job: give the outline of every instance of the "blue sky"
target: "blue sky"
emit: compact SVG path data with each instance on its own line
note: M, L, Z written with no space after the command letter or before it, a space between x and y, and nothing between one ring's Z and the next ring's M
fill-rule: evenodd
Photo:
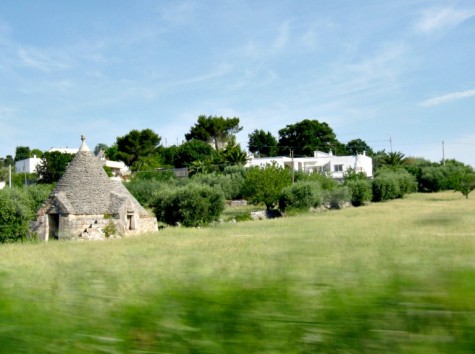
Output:
M77 1L23 0L0 2L0 156L14 154L16 145L46 150L52 147L79 147L81 134L86 135L90 148L100 143L111 145L117 137L127 134L131 129L152 128L167 145L180 143L200 114L239 117L244 130L236 136L243 147L247 147L248 134L256 129L270 131L278 138L278 130L304 119L315 119L329 123L342 143L360 137L376 150L392 150L436 161L441 161L443 140L446 158L453 158L475 166L475 1L428 1L420 0L376 1L278 0L163 1L87 0Z

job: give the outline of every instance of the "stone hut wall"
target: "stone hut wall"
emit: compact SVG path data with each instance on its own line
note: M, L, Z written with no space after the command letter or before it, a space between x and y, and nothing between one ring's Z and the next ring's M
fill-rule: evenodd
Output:
M108 225L112 224L115 231L113 235L108 236L112 238L136 235L146 232L154 232L158 230L156 218L152 217L142 217L137 220L137 228L132 230L127 229L127 225L117 215L109 217L104 217L104 215L69 215L66 217L61 217L60 222L59 239L86 240L102 240L107 238L106 232L104 230Z
M139 220L140 224L140 229L138 230L127 230L129 231L125 234L127 235L132 234L138 234L158 231L158 225L157 220L156 218L152 216L148 216L146 217L142 216ZM136 232L131 232L131 231L135 231Z
M102 215L75 215L61 216L60 220L59 239L88 240L98 240L105 239L106 235L103 230L111 221L117 228L119 220L112 218L106 218Z

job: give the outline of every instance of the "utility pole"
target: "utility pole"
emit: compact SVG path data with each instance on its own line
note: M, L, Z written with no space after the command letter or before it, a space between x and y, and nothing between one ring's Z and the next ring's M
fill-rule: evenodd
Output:
M442 141L442 163L444 167L445 165L445 148L444 141Z
M290 153L290 155L292 163L292 183L293 185L295 179L295 175L294 158L294 152L291 148Z
M390 144L390 152L392 153L393 152L392 141L391 134L390 136L387 132L386 134L388 135Z

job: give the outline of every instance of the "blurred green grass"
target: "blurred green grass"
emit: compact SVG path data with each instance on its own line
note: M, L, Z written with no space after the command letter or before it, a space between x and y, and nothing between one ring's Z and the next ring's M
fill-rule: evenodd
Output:
M153 235L98 242L59 242L4 245L0 246L0 353L315 353L475 353L475 200L467 200L452 193L412 195L405 199L356 208L295 216L287 218L223 224L201 229L167 228Z

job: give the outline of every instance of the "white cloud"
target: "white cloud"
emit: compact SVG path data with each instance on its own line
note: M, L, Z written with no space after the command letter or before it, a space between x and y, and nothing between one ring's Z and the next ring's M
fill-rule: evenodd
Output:
M470 97L475 96L475 89L471 89L465 91L455 92L443 95L426 100L421 102L420 105L426 107L434 106L445 103L450 102L461 99Z
M432 32L449 28L456 26L470 18L475 16L475 10L458 10L451 7L445 7L447 8L431 9L427 10L423 12L422 17L415 25L416 31L422 33L432 33Z
M43 50L37 48L31 47L20 47L17 52L18 57L23 65L37 69L42 71L47 72L54 70L60 70L68 68L70 66L68 57L64 55L52 55Z
M359 75L369 80L383 77L387 78L395 75L394 63L398 61L402 57L405 52L405 47L403 43L396 43L387 47L372 57L369 57L358 63L349 66L350 68Z
M176 82L175 81L175 85L185 85L197 83L206 81L222 77L228 74L232 71L232 66L228 64L224 63L218 65L215 69L207 73Z
M273 43L273 46L274 50L280 50L284 48L288 44L290 37L289 21L286 21L279 27L278 34Z
M406 49L404 43L393 43L383 47L373 54L365 57L358 61L353 61L353 57L345 58L338 62L333 63L327 75L323 76L318 85L327 87L326 94L334 98L341 97L355 97L355 95L362 95L367 96L375 94L378 95L385 91L394 89L398 84L398 78L404 67L403 63L405 59Z
M257 41L253 38L249 39L243 48L245 55L251 59L261 62L266 58L274 56L280 52L286 49L290 42L290 26L289 21L284 21L281 25L277 27L276 32L271 34L275 37L266 38L265 40Z

